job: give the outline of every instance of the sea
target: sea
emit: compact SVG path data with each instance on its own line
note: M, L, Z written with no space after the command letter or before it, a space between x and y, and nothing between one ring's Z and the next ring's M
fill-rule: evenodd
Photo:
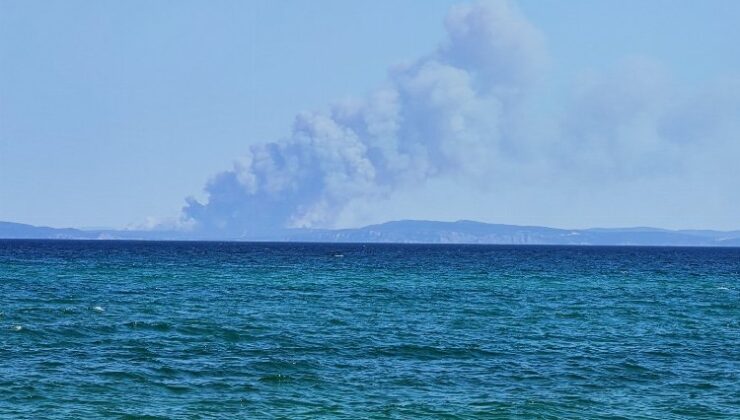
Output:
M494 418L641 418L645 419L740 418L740 248L687 248L184 242L4 240L0 242L0 418L289 418L455 419Z

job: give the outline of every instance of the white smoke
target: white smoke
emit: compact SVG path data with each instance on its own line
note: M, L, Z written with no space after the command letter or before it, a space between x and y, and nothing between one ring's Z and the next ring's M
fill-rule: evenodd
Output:
M255 145L229 170L216 175L206 186L208 198L204 204L190 198L183 213L203 229L241 235L259 234L283 227L329 227L346 205L356 198L382 197L402 186L414 186L432 177L464 172L482 175L496 161L506 141L506 119L538 76L545 59L542 35L507 1L492 1L453 7L446 22L449 39L434 52L412 63L391 70L387 85L360 101L336 105L329 114L303 113L297 116L290 137L280 141Z
M485 214L508 216L537 211L533 223L566 223L561 219L548 219L542 208L580 208L592 215L593 222L608 225L609 215L620 202L635 223L643 223L639 216L673 215L686 199L714 203L715 219L728 224L739 209L740 192L729 179L740 151L740 83L731 78L708 87L692 89L676 85L658 63L646 58L630 59L603 74L595 74L579 82L551 114L532 112L532 106L548 92L540 88L548 64L543 35L523 17L512 3L502 0L454 6L446 20L447 38L436 50L408 64L391 69L386 84L363 99L336 104L328 113L299 113L287 139L255 145L229 170L218 174L206 185L207 201L188 200L182 215L198 229L209 234L247 237L263 235L285 227L334 227L338 220L352 220L346 213L372 212L407 193L419 194L431 185L444 185L458 197L462 194L450 185L461 179L461 189L489 190L500 205ZM685 220L702 223L695 212L687 211ZM455 203L446 203L448 213L456 210Z

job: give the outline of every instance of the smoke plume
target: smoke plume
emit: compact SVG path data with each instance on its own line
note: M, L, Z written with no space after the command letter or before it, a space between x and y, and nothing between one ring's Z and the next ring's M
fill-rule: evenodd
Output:
M543 35L508 0L480 2L453 7L445 21L447 37L435 50L410 63L392 68L384 85L362 99L335 104L329 112L305 112L296 116L290 135L279 141L253 145L231 169L217 174L207 183L204 203L190 198L182 211L187 222L208 235L251 238L291 227L334 227L345 211L377 207L406 192L418 193L433 184L446 185L452 196L460 192L453 185L458 179L462 188L488 192L504 214L525 213L549 207L587 209L596 223L609 224L608 216L622 196L626 213L654 218L673 213L683 200L715 202L716 217L735 214L740 198L729 177L739 151L740 84L733 78L693 90L676 85L658 63L648 58L631 58L607 72L578 79L552 112L537 112L537 102L547 96L546 77L548 58ZM540 210L534 223L559 223Z
M412 186L449 173L472 172L484 173L499 153L506 136L505 119L538 76L545 60L542 36L509 2L498 1L453 7L446 20L448 38L436 51L409 64L392 69L386 85L362 100L335 105L329 113L301 113L295 119L290 137L279 141L255 145L229 170L216 175L206 186L207 200L204 204L189 198L183 213L203 230L250 236L285 227L328 227L347 204L360 197L382 197L402 186Z

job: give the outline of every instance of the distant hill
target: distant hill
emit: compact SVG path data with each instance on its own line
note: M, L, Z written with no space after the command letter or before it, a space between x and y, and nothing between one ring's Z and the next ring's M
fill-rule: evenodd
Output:
M628 228L559 229L546 227L493 224L465 220L453 222L403 220L351 229L322 230L318 229L286 229L267 236L251 237L247 235L201 234L197 232L164 231L102 230L83 230L68 228L61 229L0 221L0 239L28 239L145 240L208 240L326 242L396 243L497 244L600 245L683 246L740 246L740 231L729 232L706 230L669 230L646 227Z
M354 229L295 232L290 240L309 240L321 242L383 242L406 243L459 243L482 244L539 244L562 245L644 245L667 246L740 246L740 231L731 232L709 231L676 231L645 227L641 228L611 229L602 228L586 229L561 229L533 226L521 226L483 223L472 221L443 222L406 220L391 222Z
M39 227L25 224L6 222L0 222L0 238L7 239L94 239L91 237L88 238L86 234L89 233L77 229L67 228L62 229L46 227Z
M147 231L125 230L83 230L71 228L60 228L42 227L25 224L8 222L0 222L0 239L63 239L86 240L124 239L133 240L182 240L189 239L186 233L174 231Z

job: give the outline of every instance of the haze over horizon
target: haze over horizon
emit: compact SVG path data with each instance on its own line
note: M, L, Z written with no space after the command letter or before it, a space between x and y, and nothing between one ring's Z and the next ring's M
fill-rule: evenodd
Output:
M717 0L704 2L634 1L448 1L351 3L331 0L317 3L233 2L0 2L0 213L0 220L58 227L95 226L157 228L193 227L210 231L266 231L282 227L353 227L399 219L460 220L567 228L647 226L678 229L740 230L740 194L735 173L740 145L740 3Z

